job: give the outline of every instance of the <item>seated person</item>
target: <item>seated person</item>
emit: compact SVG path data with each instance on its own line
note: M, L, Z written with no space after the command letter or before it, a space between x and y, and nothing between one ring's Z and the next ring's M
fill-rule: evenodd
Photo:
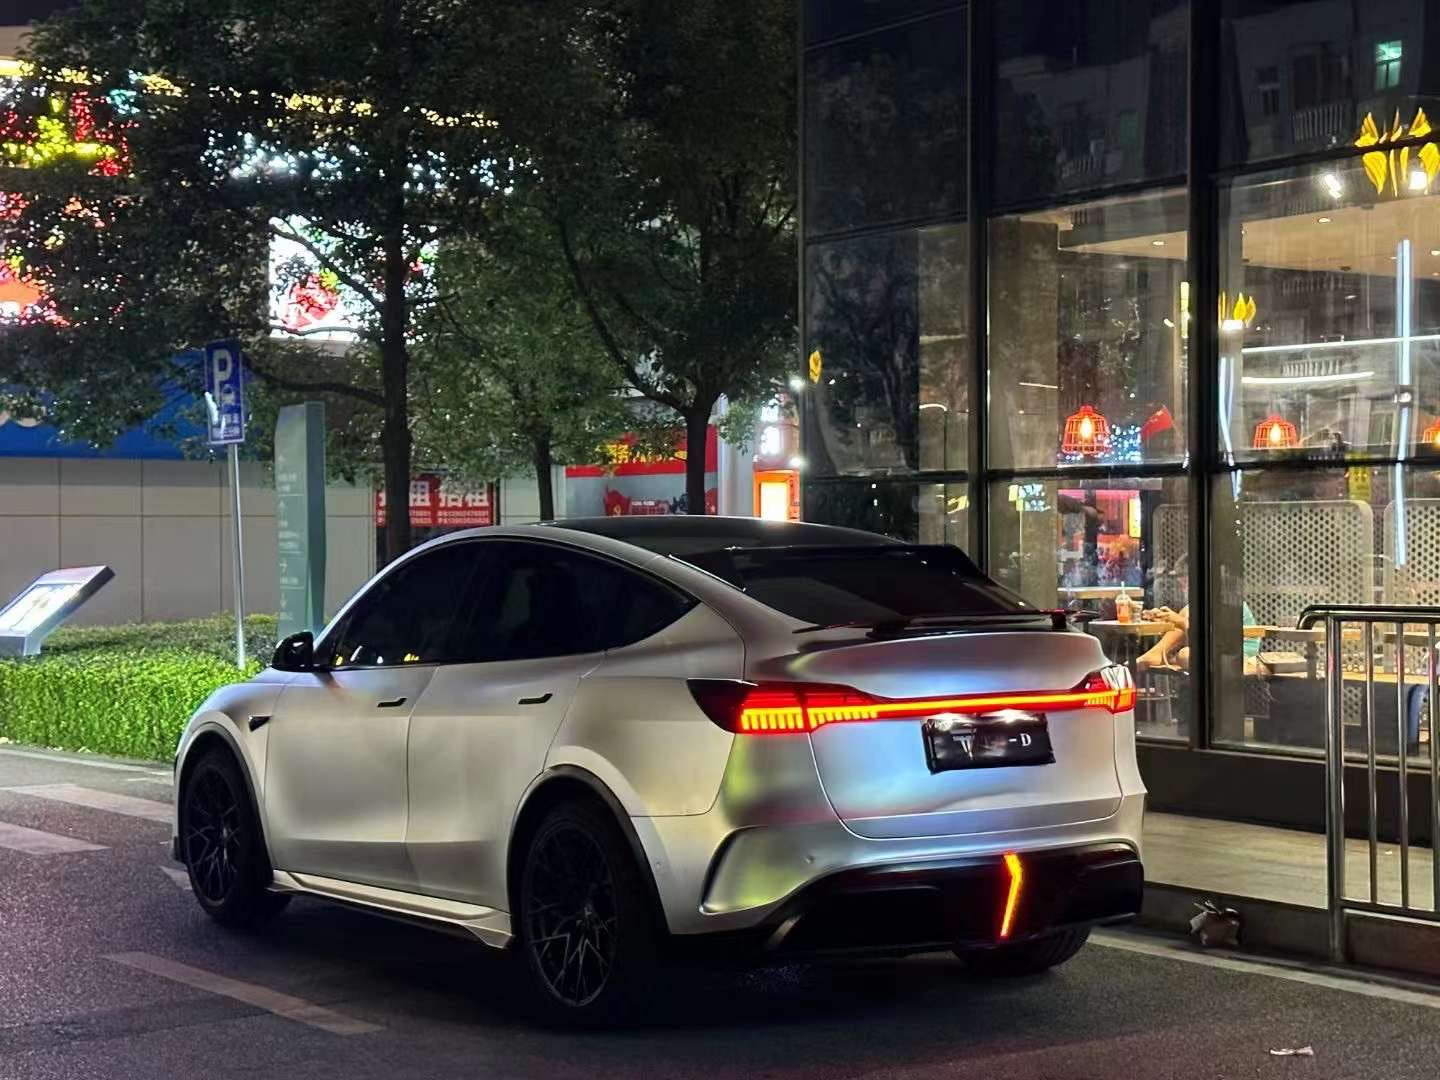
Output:
M1142 617L1145 621L1167 623L1170 627L1154 645L1136 660L1137 671L1142 672L1154 668L1169 668L1189 671L1191 656L1187 642L1189 627L1189 604L1177 612L1168 607L1144 610ZM1259 674L1258 655L1262 644L1261 639L1246 637L1243 642L1244 674ZM1242 603L1242 620L1245 627L1257 625L1257 621L1248 603Z

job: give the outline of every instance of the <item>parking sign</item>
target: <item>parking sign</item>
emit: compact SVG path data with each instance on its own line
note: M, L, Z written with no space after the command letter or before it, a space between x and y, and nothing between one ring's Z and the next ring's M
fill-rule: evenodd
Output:
M204 349L205 385L205 400L207 409L208 441L213 445L226 445L243 443L245 435L245 424L241 350L236 341L218 341L207 344Z

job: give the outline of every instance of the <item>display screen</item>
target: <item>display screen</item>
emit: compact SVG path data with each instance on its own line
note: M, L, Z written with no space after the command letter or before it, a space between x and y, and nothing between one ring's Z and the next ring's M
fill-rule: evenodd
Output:
M0 613L0 633L25 634L38 627L57 612L82 590L84 582L48 583L41 582L34 585L18 597Z

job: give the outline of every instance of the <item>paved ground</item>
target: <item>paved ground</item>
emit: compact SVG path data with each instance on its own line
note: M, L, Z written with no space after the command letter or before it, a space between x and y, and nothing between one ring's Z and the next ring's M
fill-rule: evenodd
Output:
M170 782L164 770L94 767L0 749L0 1077L4 1080L285 1076L440 1080L451 1077L877 1077L1092 1078L1191 1077L1432 1078L1440 1072L1440 994L1189 952L1137 935L1109 934L1056 975L999 985L970 979L946 956L712 977L657 998L655 1022L637 1030L603 1034L556 1033L531 1027L509 1007L503 963L480 946L316 903L298 901L260 937L233 937L202 917L168 859L168 826L161 820ZM1315 1058L1276 1058L1268 1050L1309 1044Z

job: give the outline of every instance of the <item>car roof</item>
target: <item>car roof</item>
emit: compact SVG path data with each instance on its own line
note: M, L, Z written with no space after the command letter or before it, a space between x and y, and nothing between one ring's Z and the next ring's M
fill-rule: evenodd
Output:
M761 518L688 515L638 515L568 519L545 523L553 527L591 534L626 543L660 554L682 554L736 547L848 546L874 546L899 544L897 540L874 533L841 527L810 523L766 520Z

